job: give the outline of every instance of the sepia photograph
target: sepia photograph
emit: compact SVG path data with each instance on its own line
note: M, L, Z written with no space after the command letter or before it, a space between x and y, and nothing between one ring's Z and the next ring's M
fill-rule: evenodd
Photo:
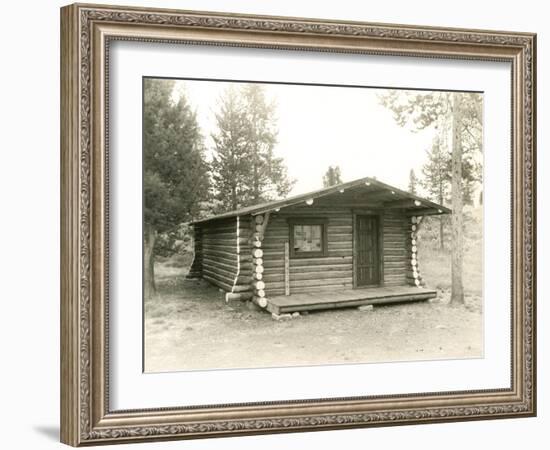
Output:
M241 369L484 358L483 313L483 93L365 86L287 83L252 80L142 78L143 93L143 371L148 373L200 370Z

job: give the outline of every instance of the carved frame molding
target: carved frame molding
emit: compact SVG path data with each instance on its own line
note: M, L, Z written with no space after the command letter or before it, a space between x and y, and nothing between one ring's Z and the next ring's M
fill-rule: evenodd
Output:
M61 155L62 208L61 349L61 439L73 446L134 441L318 430L326 429L527 416L536 414L536 312L535 307L536 211L535 132L536 36L532 34L274 17L75 4L61 9ZM285 49L463 59L509 61L512 67L512 249L512 385L510 389L295 401L131 411L110 411L108 404L108 245L107 235L108 223L108 119L107 102L109 43L113 40L127 40Z

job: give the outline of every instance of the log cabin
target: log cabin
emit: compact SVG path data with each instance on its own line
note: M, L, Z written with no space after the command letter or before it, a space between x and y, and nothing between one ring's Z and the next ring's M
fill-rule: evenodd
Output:
M436 290L428 289L421 275L417 245L418 231L425 216L452 213L448 208L381 182L374 178L368 177L292 197L247 207L194 222L194 259L187 278L203 278L224 291L226 301L237 300L250 301L274 314L407 301L427 300L436 296Z

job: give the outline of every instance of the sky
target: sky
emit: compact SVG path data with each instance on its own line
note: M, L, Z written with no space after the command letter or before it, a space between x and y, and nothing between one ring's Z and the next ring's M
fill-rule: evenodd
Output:
M421 173L422 166L426 161L426 152L430 147L435 133L432 128L416 132L409 128L401 127L394 121L391 111L380 104L379 97L385 90L369 88L268 84L262 83L267 99L275 101L279 134L274 153L286 161L290 177L297 181L290 195L303 193L321 188L323 176L330 165L339 165L344 182L368 176L407 190L410 169L414 169L418 177ZM223 92L232 82L178 80L175 92L184 92L196 111L209 153L213 147L211 135L216 129L214 113L217 109L218 101Z

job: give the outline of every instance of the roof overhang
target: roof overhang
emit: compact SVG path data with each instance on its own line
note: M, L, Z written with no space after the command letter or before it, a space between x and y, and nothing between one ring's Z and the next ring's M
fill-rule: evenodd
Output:
M339 202L352 199L359 206L363 204L368 207L374 207L399 210L408 215L435 215L448 214L452 212L449 208L379 181L374 178L367 177L311 192L283 199L243 208L193 222L198 224L214 220L218 220L245 215L257 215L269 212L277 212L284 208L304 204L310 206L338 197Z

